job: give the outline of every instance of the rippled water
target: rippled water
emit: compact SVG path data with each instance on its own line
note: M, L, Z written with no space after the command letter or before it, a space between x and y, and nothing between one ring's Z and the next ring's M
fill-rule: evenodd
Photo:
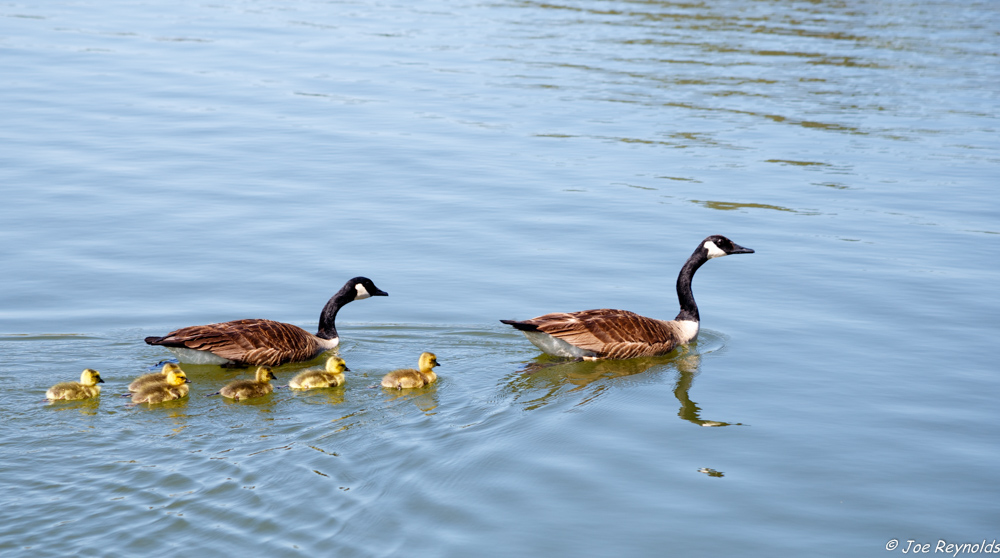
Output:
M142 2L0 4L0 413L0 550L5 555L114 555L254 552L271 555L511 555L882 556L900 553L908 541L970 543L998 539L996 359L1000 241L998 107L1000 6L989 2L422 2ZM369 276L391 296L353 303L339 314L343 355L352 371L344 388L303 393L279 390L264 399L235 403L207 395L247 371L187 366L191 397L158 406L128 407L124 386L171 355L141 340L181 326L250 317L274 318L313 329L325 299L356 274ZM677 313L673 282L686 256L708 234L725 234L757 253L707 263L693 282L704 325L699 342L661 359L569 364L542 357L521 335L496 321L564 310L615 306L666 319ZM375 387L385 371L414 365L423 350L434 350L442 364L436 386L401 394ZM84 367L98 368L107 382L100 400L49 404L43 394L53 383L76 379ZM279 384L286 382L305 363L278 368Z

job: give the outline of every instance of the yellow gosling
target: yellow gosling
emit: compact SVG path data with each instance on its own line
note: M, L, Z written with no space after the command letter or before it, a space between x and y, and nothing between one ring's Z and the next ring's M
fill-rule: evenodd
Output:
M236 400L246 399L264 396L272 392L273 388L269 380L276 378L271 368L266 366L260 366L256 372L256 378L253 380L236 380L223 387L219 392L222 396Z
M345 381L345 377L344 372L350 371L343 359L339 357L331 357L326 360L325 370L307 370L300 373L293 378L289 383L289 388L304 390L319 388L325 388L343 385Z
M162 382L149 384L133 394L132 399L132 404L145 403L155 404L178 399L185 397L189 394L189 386L187 385L190 381L178 366L176 369L170 370Z
M429 352L425 352L420 355L418 366L420 370L410 369L397 370L389 373L381 380L381 385L386 388L402 389L417 388L428 385L437 379L437 375L433 372L433 368L439 365L434 354Z
M99 396L101 389L97 384L104 382L98 371L89 368L82 371L80 382L67 382L59 383L49 388L46 393L47 400L77 400L86 399Z
M170 371L175 370L181 370L177 364L173 363L168 363L163 366L161 371L142 375L131 382L128 387L128 392L137 392L146 387L151 385L165 382Z

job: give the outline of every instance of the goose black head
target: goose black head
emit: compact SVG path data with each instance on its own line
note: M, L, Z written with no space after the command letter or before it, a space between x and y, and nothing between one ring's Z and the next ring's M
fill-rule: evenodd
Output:
M749 254L754 253L753 249L743 247L733 242L725 236L717 235L713 235L708 237L703 241L702 246L707 252L708 259L735 254Z
M360 300L374 296L388 296L387 292L383 291L376 286L373 281L365 277L356 277L347 282L344 289L347 290L354 289L353 300Z

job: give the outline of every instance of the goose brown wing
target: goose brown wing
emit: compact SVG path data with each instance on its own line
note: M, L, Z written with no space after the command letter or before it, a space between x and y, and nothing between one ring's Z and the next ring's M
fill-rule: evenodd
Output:
M172 332L161 338L147 338L146 342L150 344L185 348L210 352L226 359L247 364L273 366L287 362L311 359L320 349L312 335L301 328L290 324L262 319L246 319L220 323L185 327Z
M556 313L540 316L524 322L533 325L537 330L563 340L573 345L596 353L599 357L619 359L666 354L676 346L676 333L667 322L646 317L628 311L609 309L597 309L570 313Z

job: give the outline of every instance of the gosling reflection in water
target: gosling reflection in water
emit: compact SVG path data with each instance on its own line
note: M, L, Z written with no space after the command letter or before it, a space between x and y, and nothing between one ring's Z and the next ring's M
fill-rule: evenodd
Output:
M384 390L387 397L386 401L392 404L406 402L412 403L421 411L428 416L434 415L439 404L437 393L437 384L432 384L415 393L413 390Z
M532 410L556 401L562 394L590 390L578 406L584 405L603 395L611 386L607 383L596 381L638 375L653 369L668 370L675 367L678 374L673 393L680 403L678 416L684 420L703 427L717 427L743 424L700 419L700 407L690 398L688 393L699 370L702 355L685 348L677 356L615 360L543 362L532 363L524 367L508 384L517 399L530 396L526 410ZM547 384L545 393L540 396L535 396L542 385ZM576 386L566 391L566 385Z

